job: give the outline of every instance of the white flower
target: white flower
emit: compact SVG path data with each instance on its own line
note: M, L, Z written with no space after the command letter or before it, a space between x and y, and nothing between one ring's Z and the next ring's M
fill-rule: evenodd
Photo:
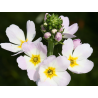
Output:
M17 25L13 24L8 27L7 26L6 33L6 34L9 39L9 41L12 43L1 43L1 47L6 50L13 52L15 52L16 54L16 52L20 53L23 52L22 49L22 45L24 42L31 41L33 40L36 34L35 27L35 25L33 21L28 20L27 23L27 36L25 40L25 38L24 33ZM41 41L41 38L40 38L35 41L36 42L37 42Z
M64 45L62 47L62 53L64 57L65 55L70 62L70 66L68 68L69 70L75 73L79 74L83 73L87 73L87 72L91 71L94 65L92 61L88 60L87 58L92 54L93 50L90 46L90 45L86 43L84 44L82 44L76 47L74 51L74 44L72 40L73 39L68 39L64 41Z
M37 81L36 80L38 79L38 75L37 75L36 71L40 64L47 56L47 47L45 45L44 46L42 42L40 42L36 44L33 42L25 42L24 44L23 42L22 48L26 55L18 57L17 60L17 61L19 68L21 68L23 70L27 70L28 74L28 76L30 79L31 80Z
M63 36L63 38L72 38L77 36L73 35L74 34L77 32L78 28L78 24L76 23L72 24L74 25L69 26L69 18L68 17L60 16L63 21L63 25L62 23L64 29Z
M70 63L66 58L66 57L61 56L57 57L54 56L54 55L50 55L52 56L47 57L41 64L39 68L39 76L40 78L38 82L37 80L37 85L40 86L63 86L68 85L71 79L70 75L68 74L66 70L68 67Z

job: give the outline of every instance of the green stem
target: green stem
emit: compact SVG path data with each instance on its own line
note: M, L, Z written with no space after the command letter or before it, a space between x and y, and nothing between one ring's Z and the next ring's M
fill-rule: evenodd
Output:
M53 55L54 46L54 42L50 40L48 40L48 51L47 56Z

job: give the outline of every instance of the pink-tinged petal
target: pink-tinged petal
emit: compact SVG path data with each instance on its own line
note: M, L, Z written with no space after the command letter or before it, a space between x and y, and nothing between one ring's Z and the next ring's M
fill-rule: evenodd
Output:
M63 27L61 27L59 31L60 32L64 31L63 30Z
M27 41L29 42L24 42L22 45L22 49L25 53L26 54L31 57L32 57L32 52L35 52L36 54L36 47L34 43L32 42Z
M32 41L34 38L36 34L35 27L35 25L33 21L28 20L27 23L27 37L28 41Z
M41 63L47 56L47 48L45 44L44 46L42 42L38 42L40 43L36 44L36 55L39 54L40 54Z
M39 77L39 75L36 69L35 70L33 69L29 70L27 70L27 74L30 80L37 81L38 81Z
M40 37L36 40L32 42L36 44L39 43L42 39L42 37Z
M34 69L38 68L39 64L38 64L35 66L31 61L30 62L31 58L27 56L24 56L26 62L27 68L27 70L33 70L31 69L36 70Z
M77 32L78 28L78 24L76 23L75 23L69 27L68 30L69 34L75 34Z
M60 41L62 40L62 34L58 32L57 31L55 38L55 40L59 42Z
M45 45L41 42L37 43L39 44L36 44L37 49L44 53L46 56L47 54L47 46Z
M78 46L82 44L80 39L75 39L73 40L74 48L74 49Z
M25 41L25 38L24 33L17 25L14 24L10 25L8 28L7 26L6 33L7 37L8 37L10 42L20 45L21 43L21 41Z
M47 55L47 48L45 44L44 46L42 42L40 42L36 44L33 42L25 42L24 44L23 42L22 48L25 53L29 56L31 57L33 55L31 54L36 55L40 54L41 51L44 55Z
M62 36L63 34L63 38L73 38L77 36L67 33L63 33Z
M47 79L47 77L44 73L44 71L47 69L45 67L47 66L41 65L40 65L38 73L39 73L39 77L41 81L43 81Z
M66 71L62 71L64 72L56 72L57 76L53 77L53 79L57 84L57 86L64 86L68 85L71 79L71 78L70 74Z
M64 45L62 47L62 53L64 57L65 55L68 59L71 54L72 56L73 47L74 47L72 39L68 39L64 41Z
M72 68L73 67L69 67L68 69L73 72L78 74L87 73L91 71L94 66L94 63L91 61L87 59L85 60L77 61L77 63L78 65Z
M41 66L45 68L49 67L50 64L51 66L56 59L57 58L53 55L52 55L48 57L41 63L40 67Z
M48 57L40 64L39 70L40 80L42 81L47 79L47 77L44 73L44 72L48 67L53 65L56 59L57 58L53 55L52 55Z
M44 31L45 31L45 29L43 25L41 25L41 30Z
M9 43L1 43L0 46L1 44L1 48L2 48L9 51L13 52L17 52L21 51L21 48L18 48L18 45L16 45Z
M35 83L39 86L51 86L49 83L40 81L38 81Z
M17 58L18 67L23 70L26 70L27 68L27 66L25 58L22 56L21 56Z
M65 71L69 66L70 65L70 61L64 56L58 56L54 62L51 66L55 67L57 72L61 71Z
M81 73L86 73L90 72L93 68L94 67L94 63L92 61L88 60L85 60L81 61L77 61L77 62L81 67Z
M39 86L57 86L57 84L52 80L53 81L48 82L50 81L38 81L37 84Z
M58 76L55 76L52 78L51 79L46 77L47 76L43 73L45 69L41 67L40 72L39 71L40 78L38 82L37 83L38 86L63 86L68 85L71 79L70 75L66 72L68 71L62 71L56 72L56 75Z
M69 18L68 17L60 16L63 21L63 24L61 25L63 25L65 29L67 29L69 25Z
M43 85L46 86L57 86L57 84L52 77L51 79L46 77L46 76L43 72L43 70L40 74L39 72L40 78L38 82L38 87L39 85L39 83L40 81L42 85L40 85L40 86L44 86ZM45 82L45 85L44 84Z
M45 22L47 18L46 15L49 13L46 13L44 19Z
M73 57L78 57L77 61L78 60L86 59L92 54L93 50L90 46L89 44L81 44L83 45L79 45L78 48L77 46L73 53Z

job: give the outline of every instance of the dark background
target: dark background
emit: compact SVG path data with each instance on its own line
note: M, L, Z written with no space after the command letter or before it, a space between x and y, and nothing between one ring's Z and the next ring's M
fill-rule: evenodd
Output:
M74 35L78 36L75 38L80 38L82 43L89 43L93 49L93 53L89 59L90 60L94 62L94 67L91 72L84 74L76 74L69 71L68 72L70 73L71 77L71 81L69 84L69 86L97 86L98 84L98 28L98 13L92 12L59 12L61 13L56 13L54 14L63 15L69 17L70 23L70 25L74 23L78 23L79 27L79 28L76 34ZM16 56L10 56L14 54L15 53L10 52L5 50L0 47L0 85L3 86L35 86L36 84L36 83L28 79L27 72L22 70L18 67L18 65L16 61L17 57L24 54L19 54ZM42 24L44 16L45 13L37 12L1 12L0 15L0 43L2 43L9 42L9 41L7 37L5 32L6 28L12 24L14 24L18 25L24 32L26 36L26 24L27 20L30 20L34 21L36 28L36 32L37 32L36 36L34 40L35 40L40 37L44 37L43 36L40 30L40 25ZM61 50L61 45L58 45L54 47L56 48L55 49L54 53L57 57L58 55L58 51L60 54ZM46 43L43 39L42 41L43 43L47 45L47 41ZM51 13L48 14L52 14L52 11Z

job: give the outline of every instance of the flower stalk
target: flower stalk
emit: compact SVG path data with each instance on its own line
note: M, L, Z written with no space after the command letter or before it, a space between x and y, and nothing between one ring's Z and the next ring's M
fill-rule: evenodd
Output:
M52 40L48 40L48 49L47 56L53 55L54 46L54 42Z

